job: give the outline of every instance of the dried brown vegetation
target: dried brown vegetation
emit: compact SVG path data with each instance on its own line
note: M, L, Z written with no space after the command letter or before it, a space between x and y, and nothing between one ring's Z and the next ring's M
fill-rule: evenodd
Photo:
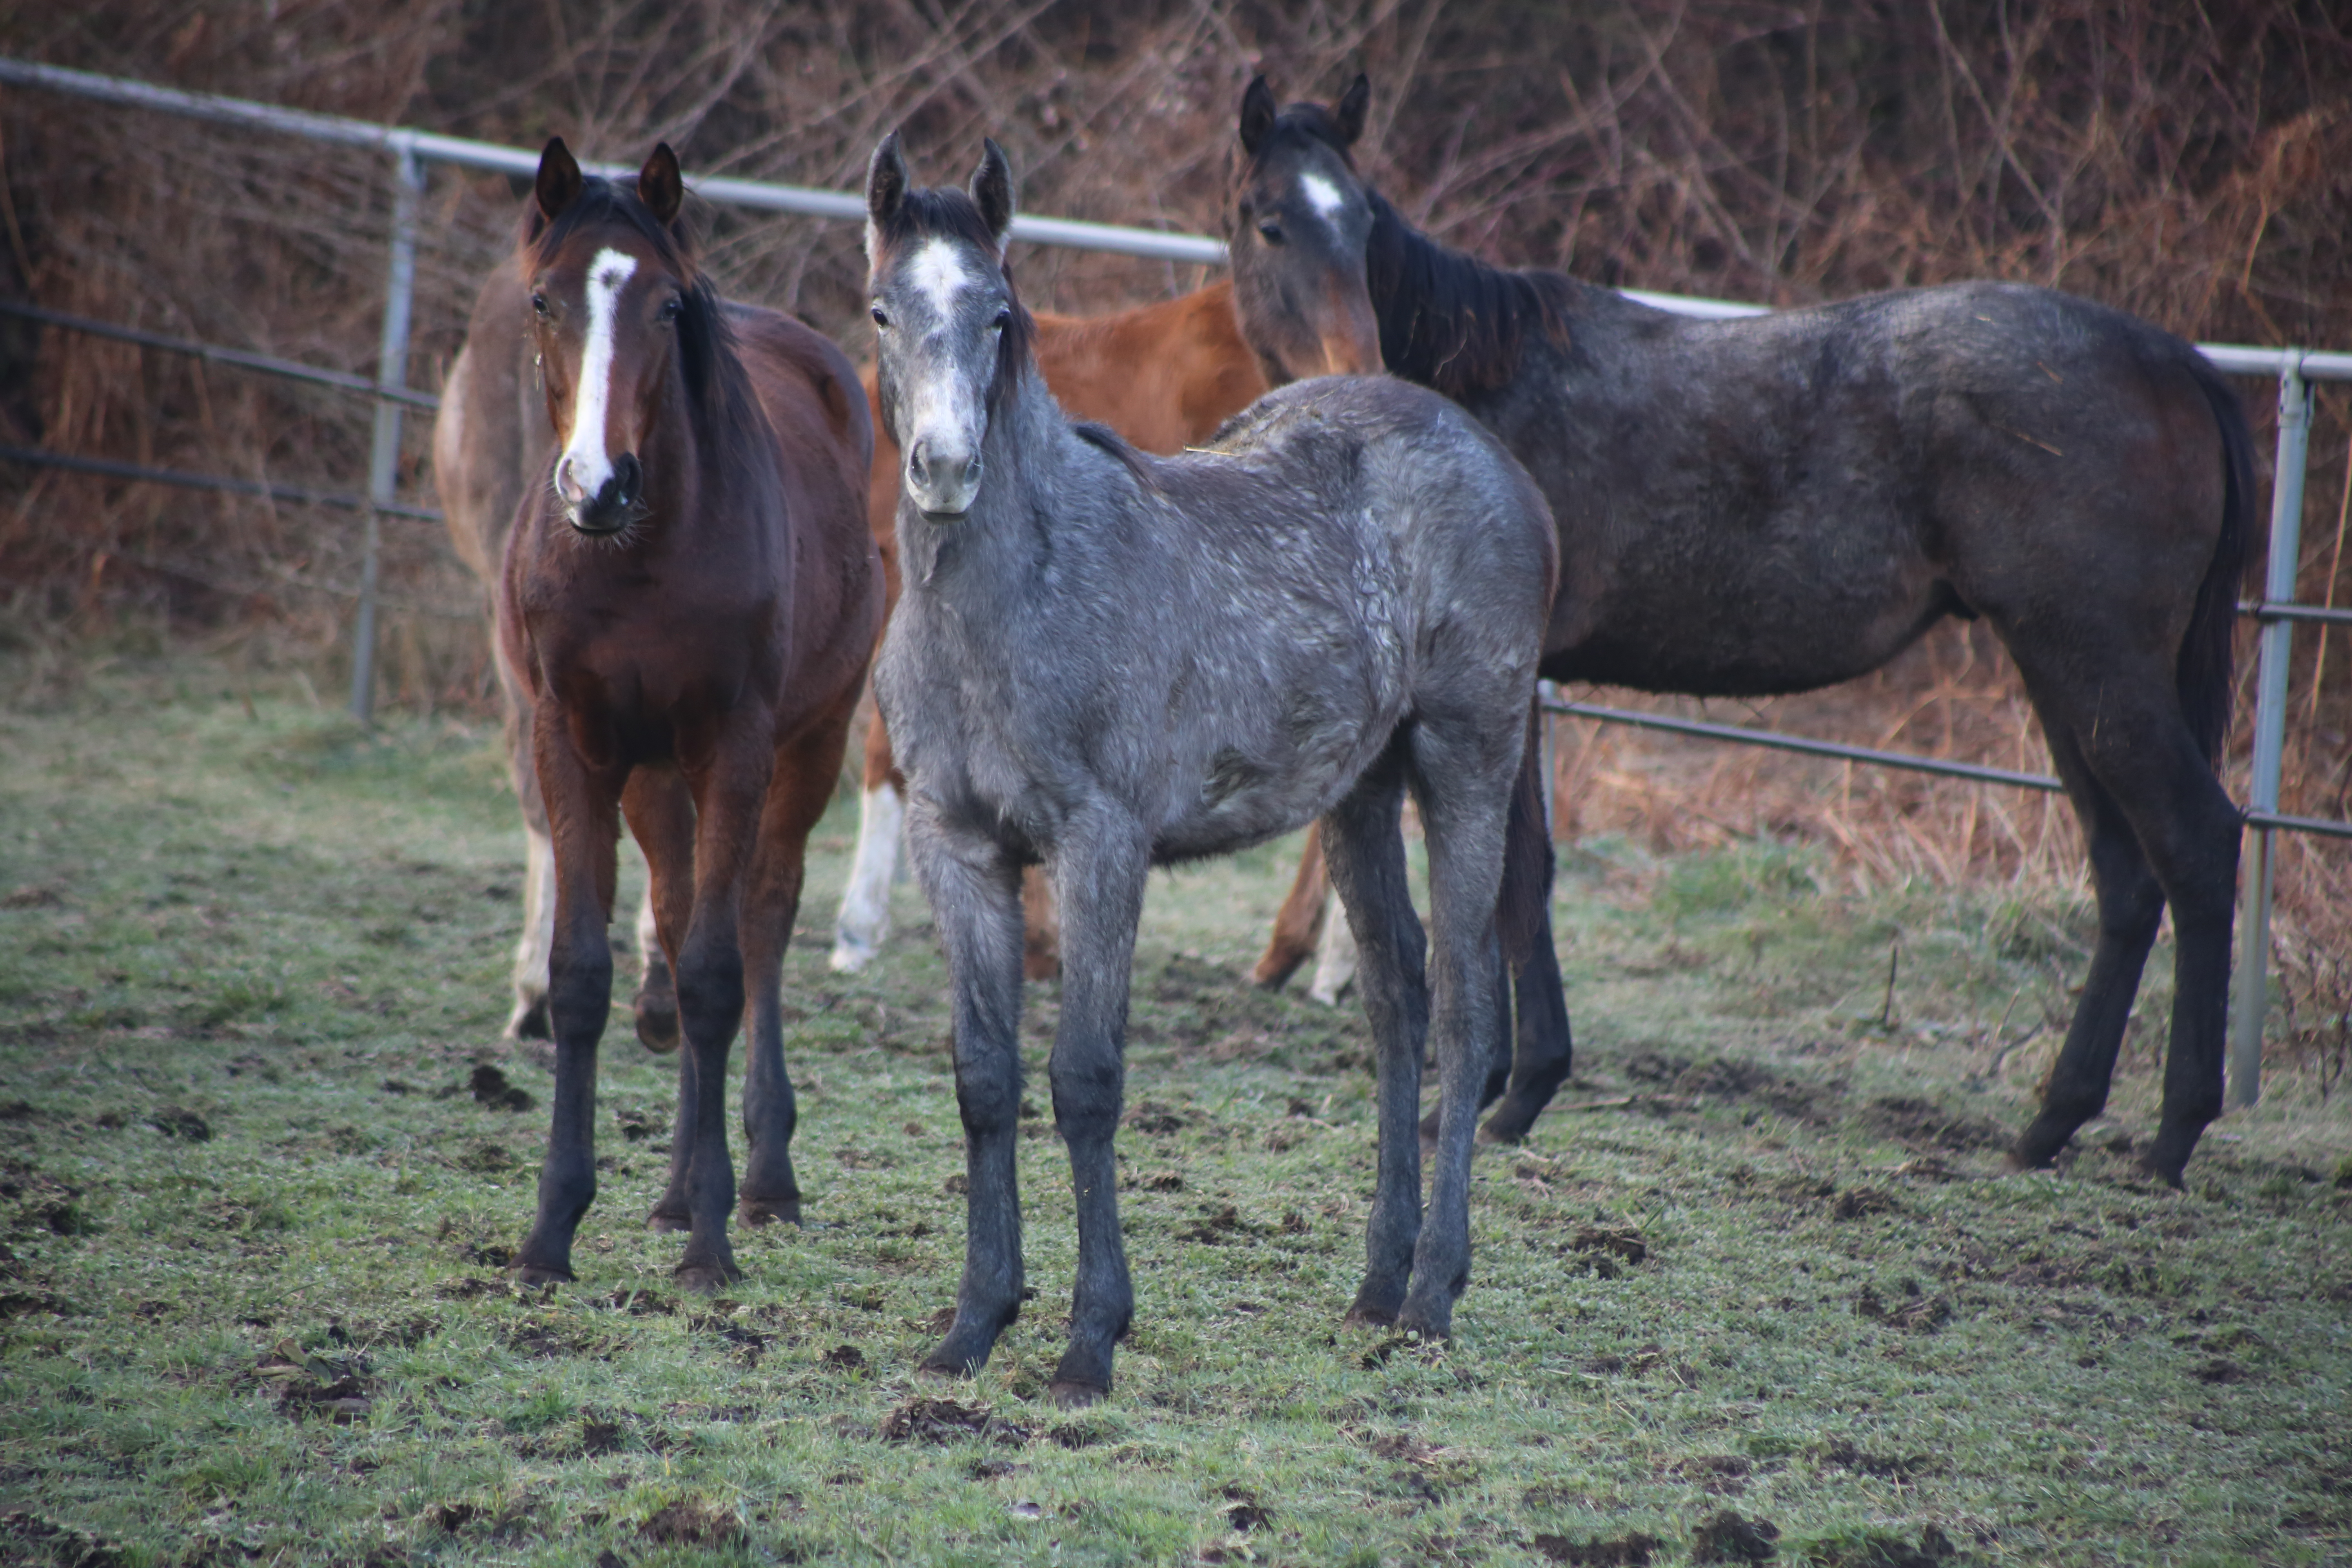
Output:
M1948 0L1923 6L1619 0L1567 9L1519 0L1319 0L1297 7L1244 0L886 0L882 3L585 0L498 8L423 0L394 16L336 0L221 5L105 0L10 18L9 53L517 144L559 132L594 157L632 160L666 136L694 170L846 186L881 131L906 123L927 178L960 173L983 131L1011 149L1033 210L1215 232L1238 91L1261 68L1286 93L1327 93L1360 67L1376 84L1366 164L1414 220L1473 252L1628 286L1792 304L1894 286L1997 275L2073 289L2200 339L2352 348L2352 284L2341 248L2352 205L2352 22L2315 0L2111 6L2090 0ZM382 158L14 90L0 98L0 273L43 306L371 373L391 197ZM349 516L9 468L0 502L0 582L10 631L68 684L80 640L130 624L198 631L250 657L294 658L331 674L355 573L357 528ZM1563 827L1627 833L1663 848L1762 831L1822 841L1869 879L2075 876L2077 836L2059 801L1571 725L1559 731ZM216 472L354 489L365 468L366 407L356 400L0 319L0 439ZM1708 712L2036 771L2047 764L2003 656L1981 629L1950 625L1883 673L1826 693ZM388 525L387 697L413 703L480 703L488 690L471 584L429 525ZM709 212L709 256L729 289L798 310L863 353L862 264L852 226ZM508 180L432 174L410 379L435 386L517 201ZM2352 805L2352 646L2299 632L2284 809L2339 816ZM2309 1031L2325 1028L2348 940L2352 867L2342 849L2292 842L2281 868L2283 953ZM2327 387L2315 428L2302 597L2352 603L2345 556L2352 393ZM1024 288L1034 302L1087 310L1192 286L1193 270L1064 251L1024 250ZM404 489L424 494L422 420L412 416ZM2273 395L2245 386L2266 449Z

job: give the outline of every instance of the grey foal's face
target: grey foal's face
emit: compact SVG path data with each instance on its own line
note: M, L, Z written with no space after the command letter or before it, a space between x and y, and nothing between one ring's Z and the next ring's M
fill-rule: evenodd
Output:
M980 202L984 216L1003 216L990 244L972 234L943 230L902 209L906 176L893 136L877 153L870 188L867 243L884 414L904 453L903 488L928 519L942 523L964 517L975 502L982 477L982 454L1004 337L1019 307L1003 270L1003 231L1010 220L1010 180L993 143L974 179L975 196L986 186L1002 203Z

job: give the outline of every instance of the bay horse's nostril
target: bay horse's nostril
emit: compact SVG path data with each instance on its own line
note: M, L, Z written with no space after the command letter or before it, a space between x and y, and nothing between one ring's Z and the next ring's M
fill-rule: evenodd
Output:
M554 482L559 496L568 504L576 506L586 498L585 492L573 473L572 457L568 453L559 459L555 468Z
M625 453L616 460L613 482L614 500L618 504L626 505L633 503L641 491L643 477L640 462L633 453Z

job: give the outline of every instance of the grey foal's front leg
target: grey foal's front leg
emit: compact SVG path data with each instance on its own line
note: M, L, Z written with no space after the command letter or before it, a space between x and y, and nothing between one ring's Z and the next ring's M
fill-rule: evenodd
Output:
M943 830L927 802L917 799L910 811L912 858L932 905L950 968L953 991L953 1047L959 1106L966 1141L968 1229L964 1268L950 1331L920 1364L925 1372L959 1375L976 1372L987 1360L998 1335L1018 1317L1024 1278L1015 1156L1021 1084L1018 1028L1024 952L1018 866L991 842Z
M1051 1394L1064 1406L1092 1405L1109 1393L1114 1346L1130 1326L1134 1299L1118 1215L1114 1140L1123 1100L1123 1049L1134 942L1150 863L1148 836L1133 822L1066 827L1053 872L1063 919L1061 1012L1050 1068L1055 1118L1071 1163L1079 1244L1069 1341L1051 1384Z

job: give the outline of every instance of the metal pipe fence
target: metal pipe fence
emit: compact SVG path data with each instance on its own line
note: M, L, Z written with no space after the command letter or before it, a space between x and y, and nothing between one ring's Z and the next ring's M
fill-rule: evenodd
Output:
M378 525L382 515L432 519L439 514L398 502L394 490L403 407L435 407L436 400L404 384L419 203L430 163L529 176L539 167L536 152L0 57L0 82L389 154L395 195L377 374L373 381L239 351L186 342L17 304L0 303L0 311L373 395L376 413L365 498L0 447L0 459L43 462L98 473L360 510L366 528L354 640L352 711L364 722L373 713ZM2352 837L2352 824L2278 814L2288 673L2294 626L2352 626L2352 611L2294 602L2314 382L2352 380L2352 353L2200 343L2199 350L2223 373L2276 379L2280 411L2263 598L2239 610L2260 624L2254 732L2246 819L2250 830L2240 913L2241 945L2231 1033L2228 1100L2234 1108L2255 1104L2267 998L2268 926L2279 831ZM1561 700L1547 697L1551 712L2034 790L2058 790L2055 778ZM1013 220L1013 239L1172 262L1223 265L1226 248L1215 237L1023 215ZM756 210L862 222L865 202L855 194L716 176L692 184L704 200ZM1627 290L1628 297L1682 314L1720 320L1769 313L1765 305ZM615 165L586 165L610 176L634 173Z

